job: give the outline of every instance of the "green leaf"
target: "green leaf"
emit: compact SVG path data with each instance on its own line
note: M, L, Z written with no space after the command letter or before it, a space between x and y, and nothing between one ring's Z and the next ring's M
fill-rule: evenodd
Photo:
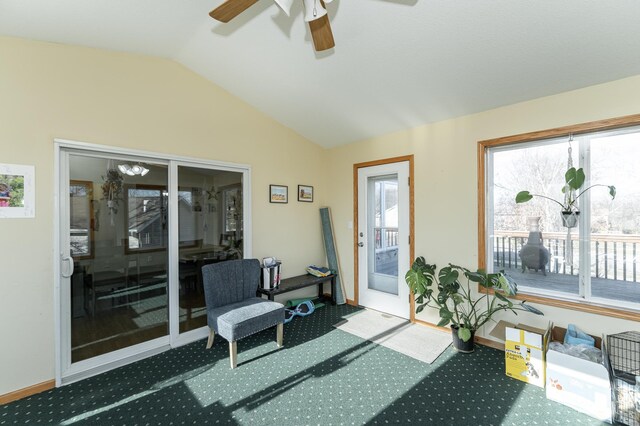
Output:
M421 304L424 303L424 296L422 295L418 295L420 296L416 297L415 301L417 304Z
M446 319L448 321L452 319L453 317L453 313L445 306L446 307L441 307L439 311L439 314L442 319Z
M405 280L410 289L416 294L420 294L424 292L424 283L425 281L422 273L411 268L405 275Z
M439 327L443 327L449 324L450 323L450 319L444 318L437 323L438 328Z
M423 269L427 265L425 260L424 257L420 256L416 258L412 265L412 269L419 270Z
M509 276L502 273L498 274L497 283L498 287L508 296L512 296L517 294L517 285L513 279Z
M537 315L544 315L543 312L532 306L527 304L524 301L519 305L527 311Z
M455 304L462 304L464 301L463 297L459 294L457 293L455 293L451 295L451 297L453 300Z
M467 328L463 327L460 327L458 330L458 337L465 342L467 342L471 337L471 331Z
M496 291L494 294L495 297L504 302L510 304L511 302L505 296L500 293Z
M577 190L583 185L585 180L585 176L584 172L582 168L576 170L574 166L565 172L565 179L567 184L571 189Z
M516 203L522 203L530 201L533 197L533 195L531 195L529 191L522 191L517 194L515 199Z
M485 283L487 279L487 274L482 271L473 272L469 271L470 272L465 273L465 275L470 281L478 283Z
M609 190L609 193L613 200L614 198L615 200L616 192L616 187L614 186L608 186Z
M420 305L416 307L416 313L419 313L423 311L426 305L422 304L424 305Z
M444 287L449 286L457 280L459 276L459 272L451 267L444 267L439 271L438 277L440 284Z

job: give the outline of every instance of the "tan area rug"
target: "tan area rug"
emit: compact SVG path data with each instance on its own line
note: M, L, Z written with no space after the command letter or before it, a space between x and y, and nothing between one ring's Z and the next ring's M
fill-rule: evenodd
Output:
M426 363L432 363L451 343L451 334L416 324L412 324L407 320L372 310L366 309L334 325L338 329L368 340Z

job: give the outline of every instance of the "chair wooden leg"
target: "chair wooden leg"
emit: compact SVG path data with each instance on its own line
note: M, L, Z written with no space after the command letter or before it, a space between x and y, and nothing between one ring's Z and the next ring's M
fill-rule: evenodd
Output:
M280 349L283 345L283 323L278 323L277 328L277 345Z
M235 341L233 342L229 342L230 362L231 367L232 369L236 368L237 364L237 342Z
M215 335L215 331L213 329L209 328L209 335L207 343L206 349L210 349L212 346L214 342Z

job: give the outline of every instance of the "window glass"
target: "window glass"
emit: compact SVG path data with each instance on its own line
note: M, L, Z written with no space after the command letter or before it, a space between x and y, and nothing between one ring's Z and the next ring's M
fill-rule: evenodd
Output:
M70 245L72 258L80 259L90 258L93 257L93 188L93 182L72 180L69 185L70 215Z
M640 284L637 265L640 252L640 170L636 164L640 155L640 133L634 133L599 137L591 140L591 167L592 183L614 183L617 191L615 203L611 203L607 188L595 188L591 193L591 215L590 219L591 235L591 287L593 297L640 302L640 290L635 290Z
M640 249L640 172L636 162L640 155L640 131L638 127L583 134L571 139L567 137L492 147L488 148L486 209L487 239L487 267L491 270L504 270L515 279L521 292L552 297L631 307L640 302L640 275L636 264ZM569 164L585 171L585 183L579 190L579 213L576 226L570 229L564 226L560 205L552 200L564 203L563 185ZM524 189L537 196L528 202L517 204L514 198ZM614 185L618 191L614 201L609 194L609 185Z
M167 248L167 200L168 194L166 187L146 185L126 185L126 202L128 215L127 218L128 250L162 250Z

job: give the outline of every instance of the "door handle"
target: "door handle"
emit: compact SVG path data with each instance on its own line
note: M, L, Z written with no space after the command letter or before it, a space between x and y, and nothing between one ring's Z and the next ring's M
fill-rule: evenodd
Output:
M363 242L359 242L358 245L360 247L364 247L364 243Z
M73 258L70 256L66 256L62 258L62 268L61 274L64 278L68 278L72 276L74 271L74 265ZM66 270L70 271L67 273L65 273L65 269ZM67 268L64 268L66 264Z

